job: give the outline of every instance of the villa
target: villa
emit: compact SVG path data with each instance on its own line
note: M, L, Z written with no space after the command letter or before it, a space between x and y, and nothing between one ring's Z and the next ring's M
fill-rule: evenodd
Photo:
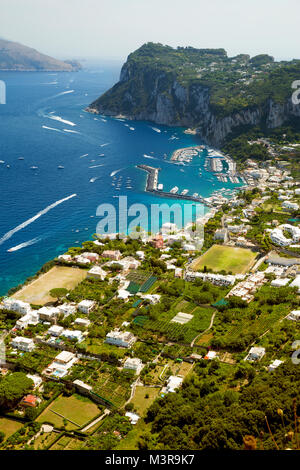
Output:
M29 338L20 337L16 337L12 340L11 344L13 348L21 350L27 352L31 352L34 350L35 346L34 342L33 340Z
M106 335L106 339L105 342L109 344L116 345L116 346L129 348L133 345L136 340L136 338L132 333L128 332L123 332L118 330L114 330L112 331Z

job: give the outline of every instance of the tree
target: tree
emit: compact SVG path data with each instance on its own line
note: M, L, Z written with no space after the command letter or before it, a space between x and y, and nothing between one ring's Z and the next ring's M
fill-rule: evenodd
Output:
M69 292L67 289L63 288L53 288L55 289L51 289L50 292L51 297L55 298L60 299L66 296Z
M0 410L6 410L11 408L16 405L21 398L32 389L34 384L32 380L27 377L24 373L20 372L16 372L6 376L0 380Z

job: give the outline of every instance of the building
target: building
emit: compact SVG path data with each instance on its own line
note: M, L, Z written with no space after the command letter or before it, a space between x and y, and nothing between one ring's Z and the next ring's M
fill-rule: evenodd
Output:
M38 313L41 321L44 321L53 322L56 320L60 313L60 311L58 308L54 307L43 307L38 310Z
M143 367L143 364L141 360L137 358L127 358L124 364L124 369L132 370L137 374L139 374Z
M79 326L88 327L90 324L91 323L90 320L83 318L78 317L77 319L76 317L74 324Z
M299 321L300 319L300 310L295 310L291 312L290 313L287 317L287 319L294 321Z
M283 287L287 285L290 281L290 279L288 278L278 278L276 279L271 282L271 286L274 287Z
M81 390L88 392L92 391L92 387L86 384L80 380L78 379L77 379L72 382Z
M57 307L58 311L59 309L60 314L62 314L65 316L63 317L68 317L68 316L73 314L76 312L77 308L76 304L71 304L65 303Z
M50 375L54 378L61 378L67 375L72 366L78 361L77 357L71 352L67 351L63 351L58 354L54 360L47 368L44 372L46 375Z
M269 365L268 370L270 372L272 372L284 362L280 360L275 360Z
M118 330L114 330L112 331L106 335L106 340L105 342L109 344L116 345L116 346L129 348L133 345L136 340L136 338L132 333L128 332L123 332Z
M92 263L94 263L98 261L99 259L99 254L91 252L86 252L82 253L82 256L87 259Z
M245 359L247 361L251 362L255 362L260 361L265 354L265 348L261 347L252 347L249 352Z
M174 393L181 385L183 381L183 378L176 376L170 376L167 382L166 389L165 387L164 393Z
M94 308L96 304L96 302L91 300L83 300L78 304L78 308L82 313L89 314Z
M15 337L12 341L11 343L12 347L26 352L31 352L34 350L35 346L34 342L33 340L29 338L19 337Z
M100 267L98 266L94 266L93 268L89 270L87 274L87 278L91 278L103 281L106 277L107 276L107 272Z
M78 330L71 330L65 329L61 334L62 336L70 340L75 340L79 343L84 340L82 331Z
M282 203L282 207L286 209L295 211L299 210L299 205L296 203L294 203L290 201L285 201Z
M13 311L22 315L25 315L31 312L31 309L30 304L17 299L5 297L2 302L1 308L7 310Z
M22 330L26 328L30 325L37 325L39 322L39 314L35 311L32 310L30 313L28 313L16 321L16 328L20 330Z
M298 293L300 293L300 275L297 275L295 279L294 279L290 285L290 287L296 287L298 289Z
M52 336L59 337L62 333L64 329L63 327L57 325L53 325L48 329L47 333L51 335Z
M37 406L38 400L36 396L34 395L29 394L25 396L24 396L21 402L20 403L21 406L27 407L31 407L33 408Z
M228 234L228 230L225 228L221 229L217 229L215 232L214 236L214 240L219 240L225 243L227 242L229 238Z
M133 425L137 424L137 423L140 418L141 417L137 414L132 412L127 412L126 411L125 416L129 418L131 424Z
M212 360L217 358L217 352L215 351L210 350L205 356L204 359L208 360Z
M111 259L112 260L117 261L121 259L121 252L118 250L106 250L102 252L102 257Z

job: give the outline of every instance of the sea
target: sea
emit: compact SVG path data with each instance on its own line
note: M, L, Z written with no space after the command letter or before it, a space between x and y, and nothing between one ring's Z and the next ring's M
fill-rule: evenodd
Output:
M22 283L40 269L44 263L65 252L71 246L79 246L83 241L92 239L105 213L112 217L109 207L115 208L116 217L123 217L124 223L124 214L118 214L119 196L126 196L128 208L132 208L128 222L133 220L135 204L144 205L151 215L150 207L154 204L179 204L186 207L193 204L187 201L164 198L145 192L147 173L135 167L141 163L160 168L159 181L167 192L176 185L180 191L187 188L190 194L196 192L205 197L222 188L232 191L240 185L220 182L204 168L206 148L189 164L179 165L169 160L175 149L204 144L197 136L184 133L184 128L162 126L148 122L138 122L91 114L85 111L88 105L119 80L120 65L94 64L82 71L71 73L25 72L0 72L0 79L6 84L6 103L0 105L0 295L5 295L9 289ZM209 209L202 205L201 209L204 215ZM166 221L163 215L159 221L160 225ZM149 224L149 216L144 228Z

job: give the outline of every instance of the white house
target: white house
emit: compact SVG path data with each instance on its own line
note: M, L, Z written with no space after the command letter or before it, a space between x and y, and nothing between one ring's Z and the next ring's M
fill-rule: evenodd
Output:
M70 330L66 329L65 331L64 329L61 335L68 339L72 340L76 340L77 342L81 342L83 339L83 333L79 330Z
M121 252L118 250L106 250L102 252L102 257L111 259L112 260L117 261L121 259Z
M1 308L19 313L22 315L25 315L31 312L31 309L30 304L16 299L7 297L3 299L2 303Z
M30 325L37 325L39 322L39 316L38 312L32 310L30 313L28 313L16 321L16 328L21 330L26 328Z
M265 354L265 348L261 347L252 347L249 352L245 359L246 360L250 362L258 361L262 359L262 358Z
M61 335L64 329L63 327L57 325L53 325L48 329L47 333L53 336L58 337Z
M76 304L71 304L65 303L57 307L60 313L61 313L66 317L75 313L77 309L77 308Z
M167 383L165 390L165 393L170 393L168 392L174 393L181 385L183 381L183 378L176 376L170 376Z
M15 337L12 341L11 346L12 344L12 347L20 350L28 352L32 352L34 350L35 346L34 342L33 340L29 338L19 337Z
M106 343L122 347L130 348L136 340L136 337L130 332L124 332L117 330L113 330L106 335L106 339L105 341Z
M300 310L295 310L291 312L290 313L287 317L287 319L294 321L299 321L300 319Z
M38 310L38 315L39 313L40 320L44 321L48 321L53 322L57 318L60 313L60 311L58 308L54 307L46 307L44 306Z
M290 287L297 287L298 291L299 294L300 292L300 275L297 275L293 281L290 285Z
M280 360L275 360L269 365L268 370L270 372L272 372L284 362Z
M138 358L127 358L124 364L124 369L127 369L135 371L136 374L139 374L143 367L143 365L142 361Z
M106 278L107 274L108 273L99 266L95 266L89 270L87 274L87 278L90 278L99 279L103 281Z
M82 300L78 305L78 309L83 313L88 314L92 311L96 304L96 302L91 300Z
M90 324L91 323L90 320L83 318L77 317L79 318L76 318L74 322L76 326L77 325L85 327L88 327Z

